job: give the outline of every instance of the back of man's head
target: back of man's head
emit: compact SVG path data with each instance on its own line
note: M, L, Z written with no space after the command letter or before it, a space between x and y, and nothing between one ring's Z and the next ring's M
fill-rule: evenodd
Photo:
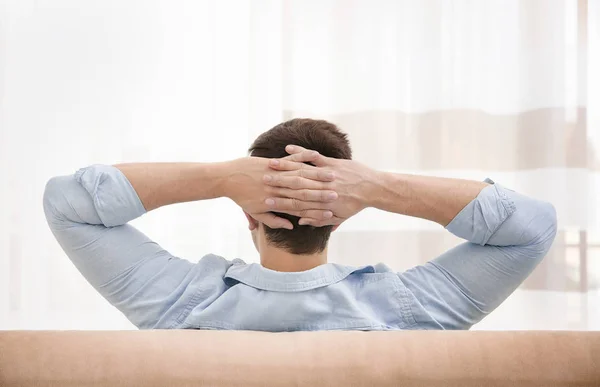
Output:
M249 150L251 156L267 158L280 158L288 156L285 147L290 144L300 146L310 150L314 150L327 157L346 159L351 159L352 154L350 145L346 134L342 132L333 124L323 120L303 119L293 119L282 123L262 134L255 140ZM306 255L321 252L326 248L333 226L317 227L298 225L299 217L278 213L276 214L291 221L294 226L294 230L280 229L274 229L264 226L265 232L268 242L293 254Z

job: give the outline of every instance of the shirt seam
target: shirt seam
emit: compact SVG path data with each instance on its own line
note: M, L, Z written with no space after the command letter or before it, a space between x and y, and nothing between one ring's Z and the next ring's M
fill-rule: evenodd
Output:
M353 271L345 272L339 273L329 278L325 277L303 281L297 281L290 284L295 285L290 288L285 288L286 282L281 282L267 281L283 286L280 288L268 283L261 279L254 277L252 283L248 282L249 286L255 287L254 284L259 286L255 286L261 290L277 292L292 292L310 290L324 285L326 286L334 284L348 277ZM247 283L235 274L233 275L227 275L226 278L231 278L241 283Z
M191 298L186 304L185 306L173 322L169 325L167 329L173 329L177 325L183 324L184 320L188 317L192 310L199 303L201 296L201 292L199 288Z
M473 306L473 307L477 309L477 311L485 315L487 315L490 313L483 310L475 304L475 303L470 296L465 293L462 288L455 283L446 273L443 269L435 263L433 262L428 262L434 267L454 286L458 289Z
M398 275L398 281L403 284L401 286L395 281L393 281L396 292L399 298L402 305L400 309L402 316L401 316L403 320L408 319L408 323L407 327L411 327L417 324L417 322L414 316L414 312L409 302L406 301L408 296L406 292L406 287Z

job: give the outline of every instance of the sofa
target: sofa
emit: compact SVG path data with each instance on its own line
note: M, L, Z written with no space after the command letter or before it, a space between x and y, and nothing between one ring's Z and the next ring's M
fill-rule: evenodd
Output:
M312 386L461 386L600 386L600 332L544 331L385 331L381 332L339 331L273 333L242 331L149 330L145 331L0 331L0 386L216 386Z

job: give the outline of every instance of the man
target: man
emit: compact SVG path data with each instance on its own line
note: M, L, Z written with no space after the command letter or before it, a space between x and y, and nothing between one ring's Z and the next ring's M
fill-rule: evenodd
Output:
M46 187L43 206L51 229L67 255L92 285L139 328L233 329L273 331L332 330L468 329L497 307L526 278L546 254L556 234L556 217L553 205L518 194L488 180L482 182L379 172L353 161L347 137L334 125L321 120L296 119L282 123L258 137L250 149L251 157L218 163L139 163L110 166L97 165L79 170L74 175L51 178ZM126 222L163 205L228 196L244 210L261 261L260 265L208 255L195 264L173 256ZM367 266L351 267L327 262L327 242L332 231L345 220L368 207L431 220L467 241L429 262L398 274L382 264L372 264L373 257L365 257ZM372 246L373 256L377 256L377 246Z

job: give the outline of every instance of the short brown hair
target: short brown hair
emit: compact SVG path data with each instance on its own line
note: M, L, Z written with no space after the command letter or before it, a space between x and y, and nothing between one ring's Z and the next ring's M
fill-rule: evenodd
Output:
M352 151L346 134L340 131L337 126L324 120L304 119L297 118L282 123L262 134L255 140L249 150L251 156L267 158L281 158L289 155L284 148L291 144L301 146L307 149L314 150L327 157L346 159L351 159ZM318 227L308 226L300 226L298 217L280 213L275 213L280 217L290 220L294 226L294 230L280 229L272 229L265 225L265 231L268 241L278 247L285 249L293 254L306 255L321 252L326 248L333 226Z

